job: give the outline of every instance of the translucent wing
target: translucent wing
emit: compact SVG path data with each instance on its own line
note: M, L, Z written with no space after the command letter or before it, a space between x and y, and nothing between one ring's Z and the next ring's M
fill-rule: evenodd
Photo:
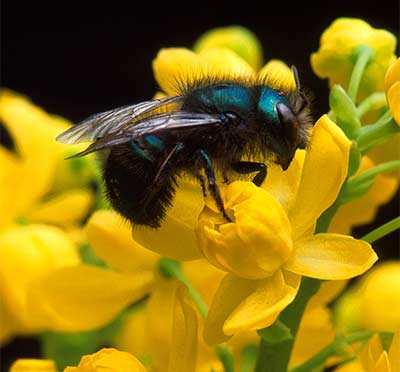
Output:
M125 106L101 113L93 115L81 122L75 125L59 135L56 139L59 142L69 144L92 141L103 137L106 135L117 132L123 127L129 125L134 124L139 117L144 114L173 103L178 103L183 100L181 96L175 96L162 99L147 101L138 104Z
M222 124L221 118L217 115L179 111L174 112L168 112L151 116L139 121L133 126L127 126L122 128L117 132L110 133L92 144L85 150L71 157L80 157L96 151L122 144L145 135L158 135L167 131L172 138L177 133L181 134L185 131L201 128L208 129L214 126L218 126Z

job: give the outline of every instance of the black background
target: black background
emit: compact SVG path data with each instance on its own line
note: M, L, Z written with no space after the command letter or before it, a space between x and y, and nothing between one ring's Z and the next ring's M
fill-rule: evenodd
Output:
M298 67L303 84L312 90L316 98L314 109L316 117L327 111L327 84L312 73L309 62L310 53L317 50L321 33L334 19L341 16L361 17L377 28L384 28L398 35L398 1L369 2L365 1L330 2L315 4L298 1L295 6L289 2L265 0L257 4L245 2L240 6L233 3L215 3L209 7L200 2L187 2L179 7L175 4L143 3L145 9L139 9L138 2L119 2L115 1L99 2L35 2L8 0L2 2L2 85L28 96L37 104L49 112L63 116L74 122L81 120L90 114L151 98L158 86L152 77L151 62L160 48L174 46L191 47L200 34L214 27L238 24L250 28L259 38L263 46L265 59L278 58ZM2 349L2 370L15 357L37 356L38 348L34 341L19 339ZM358 229L355 234L360 236L398 214L398 198L380 210L377 221L372 225ZM374 245L383 259L398 256L398 235L392 234Z

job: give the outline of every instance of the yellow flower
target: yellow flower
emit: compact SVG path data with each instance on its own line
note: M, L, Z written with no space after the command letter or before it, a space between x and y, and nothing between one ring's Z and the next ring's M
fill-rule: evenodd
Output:
M250 30L240 26L231 26L229 27L224 27L213 29L207 32L200 37L195 44L193 50L197 53L212 49L216 49L227 48L231 50L246 61L250 66L256 70L260 69L262 62L262 48L258 39Z
M59 228L43 225L30 225L28 226L10 228L0 232L0 254L2 258L0 262L0 292L2 300L0 304L0 342L3 343L16 334L27 334L51 328L51 324L41 324L33 315L33 310L38 304L29 300L29 291L35 280L55 269L78 265L80 261L76 246L67 235Z
M211 343L222 342L239 331L257 329L270 325L284 308L294 299L302 275L331 280L346 279L362 273L372 265L377 258L367 243L336 234L322 234L312 235L317 218L336 198L347 173L348 152L350 144L343 134L325 115L316 123L310 142L309 152L299 151L286 173L274 166L269 167L269 174L263 190L250 183L235 182L221 190L226 208L236 223L226 223L213 203L207 205L199 219L198 233L201 251L208 260L219 268L228 271L214 297L205 326L205 337ZM317 175L319 182L317 188L314 181ZM185 219L185 211L182 210L181 218ZM175 251L169 251L169 256L174 256Z
M151 334L130 334L130 340L135 342L142 347L146 348L146 340L152 340L152 349L155 353L156 358L152 361L151 370L171 372L177 371L194 372L197 360L198 334L198 321L196 312L188 296L186 287L178 281L165 281L158 291L154 293L154 297L149 301L154 303L148 306L156 306L153 310L157 311L157 315L148 319L153 322L148 325ZM147 371L143 364L130 353L112 348L105 348L93 354L84 356L77 367L67 367L63 372L93 372L100 371L131 372ZM55 372L54 364L50 361L30 360L16 360L10 372L17 372L40 371L38 367L42 367L44 372ZM162 310L169 314L167 325L159 321L160 309L157 305L163 305ZM157 328L152 330L152 326ZM168 337L164 337L165 332ZM145 337L136 339L141 336ZM161 319L165 319L162 315Z
M67 128L70 124L67 120L48 114L33 104L26 98L8 90L0 90L0 117L11 136L16 148L14 153L0 146L0 229L9 226L19 219L42 223L47 223L65 227L71 227L85 217L93 201L92 191L80 187L86 186L93 177L93 172L90 167L91 161L85 160L86 166L78 168L74 162L75 170L71 168L72 164L64 161L65 157L71 154L71 150L64 145L58 144L55 140L56 135ZM63 185L57 183L62 179ZM60 174L65 174L61 179Z
M345 234L350 234L352 229L357 226L367 224L373 221L380 207L392 199L396 192L398 187L398 179L381 174L376 177L372 186L363 196L341 206L336 213L329 227L329 232ZM368 169L372 168L376 164L367 156L363 156L360 167L355 176L356 176Z
M111 348L104 348L93 354L84 356L83 356L78 366L76 367L68 367L64 369L64 372L117 372L123 371L130 372L146 372L146 368L131 354Z
M385 74L388 67L394 61L395 57L396 37L386 30L372 28L369 24L360 19L352 18L338 18L322 33L319 50L311 55L311 66L318 77L329 79L329 85L339 84L347 89L354 62L353 56L354 50L357 46L364 45L368 46L373 50L374 54L364 73L360 85L359 94L358 98L361 99L376 91L383 91L383 83Z
M14 362L9 371L10 372L57 372L57 370L55 362L51 360L29 359L19 359Z
M387 261L377 265L369 272L361 278L355 287L351 290L347 291L338 303L336 309L337 327L345 332L360 329L367 329L377 331L384 331L393 332L400 328L400 315L398 310L400 307L400 262L396 261Z
M336 369L335 372L400 372L400 331L398 331L394 334L389 351L384 350L382 343L378 334L372 336L368 342L361 351L355 360L345 364Z
M51 330L64 332L88 330L99 327L109 322L122 310L130 304L141 299L151 290L154 280L153 269L158 256L142 247L131 238L129 226L114 211L97 211L92 215L86 227L87 239L95 254L115 270L82 264L51 271L47 275L43 275L32 283L29 289L29 299L36 304L32 312L32 316L43 325L51 324Z
M393 116L397 124L400 126L400 58L398 58L388 69L385 76L384 83L384 87L386 95L387 101Z

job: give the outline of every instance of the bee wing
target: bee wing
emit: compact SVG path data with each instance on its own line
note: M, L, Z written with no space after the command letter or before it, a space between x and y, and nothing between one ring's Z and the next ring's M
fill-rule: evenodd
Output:
M121 144L129 142L134 139L142 136L151 134L156 135L166 131L169 133L177 132L181 133L186 130L191 130L206 126L208 130L211 126L217 126L223 124L219 116L202 113L197 113L181 111L176 112L168 112L152 116L139 121L133 126L128 126L121 128L121 130L115 133L111 133L91 144L86 150L72 156L71 158L80 157L96 151L108 148Z
M106 135L119 131L122 127L135 124L139 116L172 103L178 103L182 100L182 96L176 96L156 100L146 101L138 104L125 106L101 113L93 115L81 122L77 124L60 134L56 139L59 142L69 144L92 141L103 137Z

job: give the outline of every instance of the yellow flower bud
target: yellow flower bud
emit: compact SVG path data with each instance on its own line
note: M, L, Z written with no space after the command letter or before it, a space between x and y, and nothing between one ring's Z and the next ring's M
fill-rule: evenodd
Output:
M230 223L224 220L216 205L208 203L199 217L197 232L200 248L207 259L216 266L226 271L234 273L240 277L252 279L267 277L275 273L291 254L292 246L290 222L283 208L276 199L263 189L257 188L254 184L238 181L221 190L225 207L234 222Z
M367 274L360 280L353 290L345 294L343 298L339 301L336 311L336 317L338 326L346 331L350 331L361 328L379 331L395 332L400 326L400 314L398 310L400 307L400 262L396 261L389 261L377 265Z
M57 372L57 370L55 362L51 360L29 359L18 359L12 365L9 372Z
M119 351L112 348L104 348L93 354L83 356L78 366L76 367L67 367L63 372L119 372L123 371L130 372L146 372L146 368L132 355L126 352Z
M354 62L353 55L355 48L362 45L366 45L372 49L374 54L364 73L363 77L360 84L360 99L376 91L383 91L383 81L385 73L388 67L393 61L395 57L394 53L396 45L396 39L394 35L387 31L382 29L375 29L361 19L345 18L339 18L332 23L324 32L321 37L319 50L311 55L311 64L314 71L320 78L328 78L330 86L336 84L340 84L343 88L347 89Z

